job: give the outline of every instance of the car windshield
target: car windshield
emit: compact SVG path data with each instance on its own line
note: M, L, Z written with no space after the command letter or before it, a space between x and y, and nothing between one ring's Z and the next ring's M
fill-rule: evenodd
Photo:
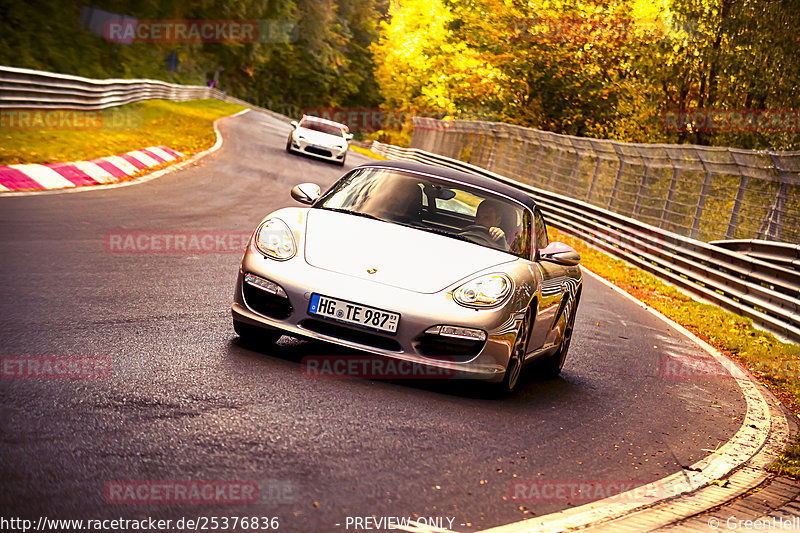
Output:
M301 127L307 129L324 133L341 137L344 135L343 129L341 127L311 119L306 118L301 121L299 125Z
M357 169L346 175L329 190L314 206L318 208L347 212L419 229L510 253L529 260L531 247L531 212L515 201L461 183L384 168Z

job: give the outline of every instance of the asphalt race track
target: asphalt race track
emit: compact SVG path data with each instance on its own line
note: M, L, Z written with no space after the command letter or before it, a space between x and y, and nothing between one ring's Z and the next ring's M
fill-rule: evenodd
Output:
M230 306L241 249L228 253L111 253L105 240L110 232L249 232L268 211L296 204L288 194L293 185L310 180L328 187L344 170L334 165L285 153L288 126L255 112L220 121L225 146L193 166L146 183L110 190L0 198L1 356L101 356L112 360L112 374L104 379L61 380L3 379L0 384L2 402L0 471L2 516L65 518L170 518L209 516L278 516L281 531L346 531L347 517L451 517L454 530L470 531L537 516L583 503L555 498L518 502L510 498L509 486L517 480L646 483L681 470L729 439L740 426L746 404L734 381L689 379L665 375L664 357L701 355L696 347L629 300L587 275L571 351L561 379L527 383L515 397L495 400L483 385L464 381L387 381L352 379L308 379L300 370L305 356L349 353L331 346L283 337L278 347L242 345L231 327ZM109 504L103 494L107 483L121 480L250 480L260 484L256 503L227 505ZM370 160L351 151L345 170Z

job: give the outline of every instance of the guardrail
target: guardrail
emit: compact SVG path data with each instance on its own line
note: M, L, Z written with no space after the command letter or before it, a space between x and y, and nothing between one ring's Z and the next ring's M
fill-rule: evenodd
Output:
M788 268L800 271L800 245L770 241L756 240L727 240L725 241L713 241L709 243L716 246L746 254L746 255Z
M180 101L199 99L216 99L241 105L266 113L282 121L290 121L288 117L229 96L221 91L204 86L193 86L173 84L157 80L141 79L105 79L101 80L14 67L0 66L0 109L45 109L98 110L150 99L164 99Z
M610 254L640 267L669 282L742 315L749 317L757 324L796 341L800 340L800 272L789 268L778 266L745 254L683 236L585 202L520 182L468 163L419 149L398 147L374 142L371 148L374 152L389 159L413 161L442 166L489 177L527 191L537 202L551 225L576 236Z
M182 100L215 98L215 90L208 87L178 85L156 80L140 79L112 79L98 80L76 76L52 73L34 70L0 66L0 107L5 109L16 108L98 110L148 99L159 99Z

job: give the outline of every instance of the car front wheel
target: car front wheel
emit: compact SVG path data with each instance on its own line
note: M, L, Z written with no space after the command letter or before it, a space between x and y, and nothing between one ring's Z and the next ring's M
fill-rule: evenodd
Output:
M532 314L530 308L526 313L524 318L517 333L512 350L511 356L507 365L503 380L499 385L499 393L506 396L514 393L518 387L522 373L527 342L530 333Z

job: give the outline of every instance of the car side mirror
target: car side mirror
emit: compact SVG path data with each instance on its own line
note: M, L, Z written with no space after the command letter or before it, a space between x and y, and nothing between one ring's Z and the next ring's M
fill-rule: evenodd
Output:
M537 251L537 259L541 261L548 261L565 266L574 266L580 263L580 257L579 253L569 246L560 242L553 242L544 248Z
M298 126L298 122L296 121L291 121L290 123L293 128L296 128Z
M348 141L353 139L354 135L353 133L348 133L344 135L346 136L345 137Z
M292 198L301 203L307 204L311 204L321 196L321 189L317 184L311 183L303 183L297 185L292 188L291 193Z

